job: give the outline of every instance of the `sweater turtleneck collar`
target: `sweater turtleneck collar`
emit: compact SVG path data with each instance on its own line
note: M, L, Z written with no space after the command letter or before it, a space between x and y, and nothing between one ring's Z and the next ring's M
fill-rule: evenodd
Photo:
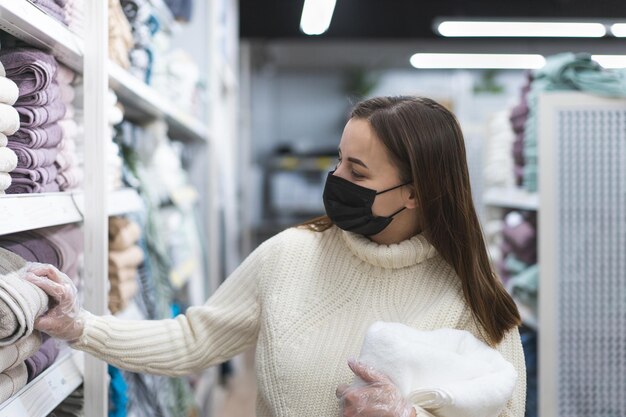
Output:
M343 238L352 252L363 261L382 268L395 269L403 268L418 264L437 255L437 251L422 234L420 234L396 244L386 245L374 242L364 236L346 231L340 230Z

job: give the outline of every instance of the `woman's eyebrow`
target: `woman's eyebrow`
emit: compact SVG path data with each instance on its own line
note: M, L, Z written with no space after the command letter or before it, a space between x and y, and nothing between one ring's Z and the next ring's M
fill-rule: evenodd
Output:
M367 169L369 169L365 163L359 159L357 158L350 157L346 158L351 162L362 166Z

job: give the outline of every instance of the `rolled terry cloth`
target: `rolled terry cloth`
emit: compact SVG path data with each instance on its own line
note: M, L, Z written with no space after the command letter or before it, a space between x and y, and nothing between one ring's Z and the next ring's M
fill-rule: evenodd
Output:
M55 181L58 175L58 169L54 164L46 167L40 167L32 169L21 168L17 168L11 172L12 178L24 178L42 184L47 184L51 182Z
M4 172L0 172L0 192L4 193L4 191L8 189L10 186L12 182L12 178L11 178L10 174Z
M16 343L20 338L29 336L34 331L34 320L48 308L48 297L43 291L23 278L23 267L26 266L26 261L17 255L0 247L0 285L0 346L5 346Z
M60 124L61 120L59 123L54 123L39 127L35 127L31 128L27 127L22 127L10 137L10 141L22 144L32 149L47 148L53 148L59 145L64 137L63 129Z
M411 403L429 411L434 409L437 417L497 417L513 394L518 376L514 366L510 363L498 352L466 331L445 328L431 331L420 331L400 323L375 322L367 330L361 350L360 361L387 375ZM352 385L361 386L365 384L357 377Z
M77 165L77 157L75 153L66 151L59 152L55 161L58 167L60 172L64 172L72 167Z
M128 267L130 268L125 268L114 271L109 273L109 279L113 286L121 282L127 281L131 281L136 280L138 275L138 271L136 267Z
M59 84L66 85L66 86L71 84L74 80L76 76L76 74L74 71L63 65L59 65L58 70L56 76L56 80Z
M0 133L0 147L4 147L7 146L8 142L8 139L6 135L2 133Z
M32 107L26 106L16 106L15 108L19 114L20 124L23 127L38 127L56 122L62 119L66 113L66 108L62 101L59 99L44 106L36 106Z
M42 336L38 331L34 331L31 335L23 338L14 344L6 346L0 347L0 372L10 369L24 362L28 358L35 354L40 348L42 344Z
M20 116L17 110L12 106L4 103L0 103L0 131L5 135L9 136L15 133L20 127Z
M83 169L77 167L73 167L67 170L66 170L61 173L56 177L56 181L61 191L69 190L74 189L80 186L84 177Z
M27 96L39 91L46 90L55 78L58 66L54 57L50 54L34 48L15 48L13 49L4 49L0 50L0 60L4 66L6 71L6 76L14 81L18 86L20 96Z
M136 243L141 238L141 229L139 225L124 218L111 218L109 222L109 249L111 250L118 251L126 249ZM119 219L125 219L123 220L117 220Z
M17 166L23 168L34 168L52 165L55 161L59 151L55 148L50 148L32 149L21 144L9 141L8 148L12 149L17 155L18 162Z
M133 267L137 267L143 262L144 258L144 254L141 248L135 245L123 251L111 251L109 254L109 268L114 272L124 268Z
M19 96L19 90L17 84L9 78L0 75L0 102L5 104L12 105L16 102Z
M27 384L27 370L25 364L22 363L17 366L0 374L0 404L14 395Z
M3 64L0 59L0 76L5 77L6 77L6 72L5 68Z
M7 173L13 171L17 166L18 159L16 153L12 149L5 147L0 147L0 172Z
M34 93L29 95L22 96L16 101L16 106L44 106L57 100L61 100L61 91L59 86L56 82L52 82L49 87L43 90Z
M41 348L34 355L27 359L25 361L28 376L27 381L30 382L53 364L59 353L59 349L56 342L53 338L48 338L41 346Z

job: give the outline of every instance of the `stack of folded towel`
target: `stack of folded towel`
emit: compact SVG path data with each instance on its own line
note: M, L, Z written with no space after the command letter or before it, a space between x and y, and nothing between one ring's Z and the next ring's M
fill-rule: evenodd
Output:
M68 0L30 0L30 2L37 6L40 9L50 16L62 23L67 25L66 15L64 8Z
M122 178L123 161L121 155L119 145L113 140L116 135L114 127L123 121L123 110L120 103L118 103L116 94L111 90L109 90L109 106L108 110L109 132L110 139L107 144L108 186L109 191L113 191L122 188L123 183Z
M130 67L129 53L133 45L133 39L131 27L121 7L119 0L109 0L109 58L126 70Z
M109 278L110 282L109 301L109 308L113 314L124 309L136 294L138 289L138 283L137 278L139 265L143 262L144 258L143 250L137 244L141 236L141 228L135 223L126 218L120 217L112 217L109 221Z
M24 361L35 353L41 347L41 335L34 328L35 319L46 311L48 304L48 297L42 290L24 279L26 261L17 255L7 250L0 248L0 319L0 373L0 403L9 398L26 385L28 378L27 366Z
M79 35L80 37L84 37L85 32L84 25L84 0L68 0L64 7L65 18L69 28L75 33Z
M53 411L48 417L84 417L84 390L82 385L71 394L56 408Z
M69 69L63 66L59 66L59 70L57 74L57 81L59 85L61 94L61 99L66 107L66 113L64 119L60 120L58 123L62 131L62 140L59 146L59 152L57 156L56 163L58 170L58 174L56 181L61 191L70 190L77 188L81 185L83 177L83 171L77 156L77 149L76 138L78 134L78 126L75 120L76 113L74 108L73 101L75 97L75 92L72 83L75 78L75 73Z
M6 192L16 194L60 191L56 180L58 170L55 163L58 153L58 146L63 137L62 129L57 122L65 116L66 109L61 97L61 91L57 79L58 64L52 55L33 48L19 47L1 50L0 59L6 70L7 77L15 81L19 89L19 96L15 107L20 117L20 129L8 138L8 147L14 150L18 158L17 168L11 172L12 183Z
M146 0L120 0L123 11L132 29L132 35L133 43L129 55L131 67L129 71L142 80L147 84L151 84L151 78L154 53L153 45L154 41L153 37L160 29L160 23L156 15L153 13L154 9L151 3Z
M17 167L17 156L13 150L7 147L8 141L7 137L15 133L20 128L19 115L13 106L17 100L19 95L19 90L15 82L6 77L5 69L0 61L0 194L4 194L6 189L11 185L11 177L9 173Z
M42 342L39 350L25 360L25 364L28 376L27 382L31 381L41 374L45 370L53 364L58 356L59 352L59 348L56 341L44 333L41 338Z

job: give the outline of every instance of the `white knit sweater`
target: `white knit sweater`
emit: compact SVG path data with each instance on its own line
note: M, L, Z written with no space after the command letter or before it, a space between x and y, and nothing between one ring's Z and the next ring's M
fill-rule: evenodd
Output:
M189 308L186 314L170 320L152 321L124 321L111 317L94 317L88 321L83 337L73 345L119 367L135 371L169 375L182 375L222 362L256 344L256 369L258 386L257 417L338 417L341 411L334 391L339 384L352 382L353 376L347 365L347 358L358 356L367 326L376 321L400 322L421 330L444 328L465 329L480 337L462 293L458 276L423 236L419 235L395 245L379 245L363 237L333 228L321 233L295 228L287 230L268 240L252 253L203 306ZM525 401L525 365L519 334L517 329L510 331L497 350L516 367L519 377L514 396L500 417L523 417Z

